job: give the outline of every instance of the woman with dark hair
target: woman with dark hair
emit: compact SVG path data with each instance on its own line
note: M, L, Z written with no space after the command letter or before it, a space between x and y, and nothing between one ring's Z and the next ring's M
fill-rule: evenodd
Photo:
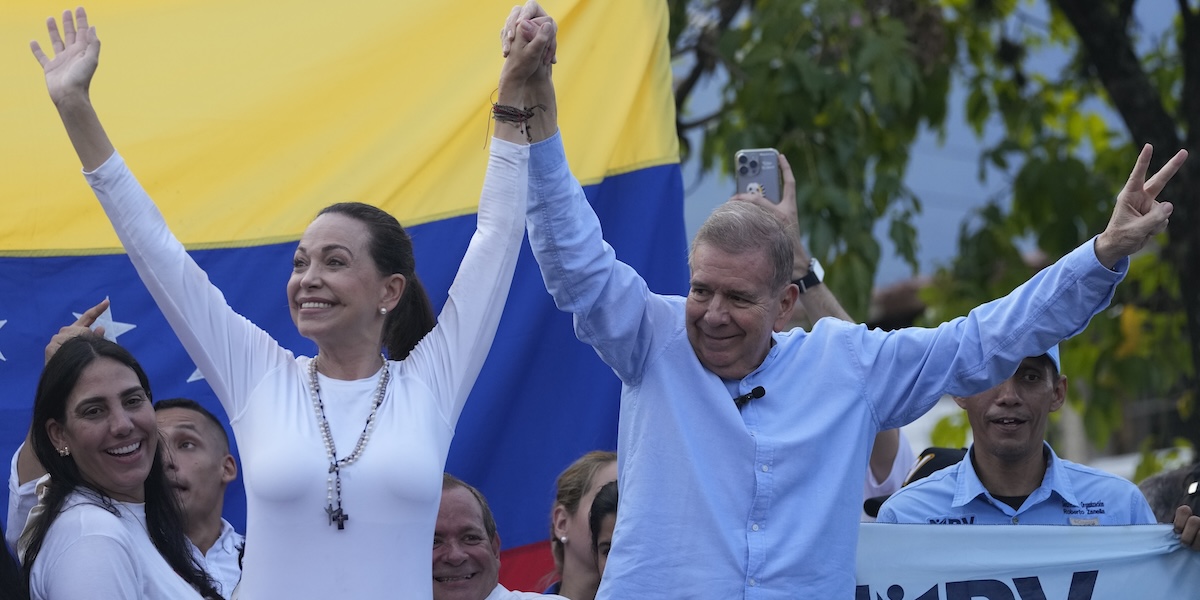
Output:
M619 495L616 481L611 481L600 488L593 500L589 514L589 527L591 534L593 553L595 557L598 571L602 579L609 553L611 549L618 507Z
M38 507L33 510L19 544L23 577L32 599L59 600L98 598L220 598L205 572L195 563L187 544L177 499L166 478L148 381L140 365L125 349L96 335L85 335L66 341L44 368L35 397L31 435L33 450L48 474L39 483L41 491Z
M296 249L286 293L291 316L300 333L317 344L316 357L297 357L248 320L235 313L167 227L161 214L112 146L90 101L89 87L97 66L100 46L83 10L64 12L61 35L53 18L48 23L55 56L51 59L34 43L32 51L44 69L47 87L92 186L142 280L229 415L243 462L248 505L244 569L238 593L241 598L319 598L432 597L432 536L440 499L442 473L454 428L493 339L506 300L524 232L529 144L556 132L556 110L552 103L535 111L524 108L530 88L550 91L555 25L550 19L525 20L501 71L494 114L497 121L474 234L437 322L416 276L411 241L396 219L378 208L358 203L336 204L322 211L305 230Z

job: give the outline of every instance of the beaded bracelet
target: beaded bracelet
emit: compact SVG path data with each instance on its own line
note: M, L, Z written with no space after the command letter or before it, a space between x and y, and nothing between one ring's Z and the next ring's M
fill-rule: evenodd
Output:
M493 119L498 122L511 124L518 129L518 131L526 135L527 141L532 142L532 138L529 121L534 115L534 109L540 109L545 110L545 107L541 105L536 105L527 109L512 106L493 103L492 107Z

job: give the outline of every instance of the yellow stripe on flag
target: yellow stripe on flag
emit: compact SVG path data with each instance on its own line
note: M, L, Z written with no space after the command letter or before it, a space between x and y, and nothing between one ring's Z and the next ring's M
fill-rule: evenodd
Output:
M296 239L318 209L333 202L353 200L380 205L409 225L474 213L486 162L490 104L500 70L499 31L514 0L456 2L190 1L95 0L86 7L102 42L100 67L91 90L93 100L115 144L163 210L173 231L189 248L242 246ZM561 123L574 171L587 184L607 175L678 161L674 116L664 2L647 0L549 0L544 5L560 22L558 64L555 68ZM119 244L85 182L44 86L39 66L17 40L35 39L49 46L43 21L67 6L42 0L9 0L0 18L0 39L9 40L0 56L0 157L5 213L0 222L0 255L84 254L115 251Z

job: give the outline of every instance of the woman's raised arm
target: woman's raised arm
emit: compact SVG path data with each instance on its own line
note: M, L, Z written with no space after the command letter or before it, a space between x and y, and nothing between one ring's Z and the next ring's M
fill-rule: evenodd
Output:
M87 16L83 7L78 7L74 14L68 10L62 14L62 33L53 17L46 19L54 58L48 57L37 41L31 41L30 46L33 54L43 68L48 92L59 113L65 128L85 171L93 171L101 165L114 153L114 149L91 103L89 92L90 84L98 66L100 42L96 35L96 29L88 24Z

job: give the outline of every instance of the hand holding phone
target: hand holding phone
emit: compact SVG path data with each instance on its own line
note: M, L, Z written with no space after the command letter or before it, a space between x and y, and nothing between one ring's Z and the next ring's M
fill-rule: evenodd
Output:
M736 152L734 158L734 166L735 178L737 188L736 193L746 193L759 195L776 204L780 203L782 199L782 191L781 174L778 153L774 148L760 148L758 149L743 149Z

